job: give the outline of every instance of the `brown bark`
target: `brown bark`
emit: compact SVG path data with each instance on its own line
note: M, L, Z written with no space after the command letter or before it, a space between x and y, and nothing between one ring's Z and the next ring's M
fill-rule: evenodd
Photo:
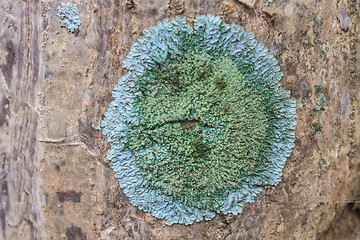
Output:
M242 0L174 0L130 1L120 0L76 1L82 22L79 33L73 34L59 26L56 9L60 1L2 1L0 7L0 141L0 239L318 239L355 239L360 237L359 216L360 181L359 126L359 34L359 0L275 0L265 8L265 0L248 1ZM284 74L281 84L290 91L299 104L295 147L283 171L283 181L277 186L264 190L255 202L247 205L241 215L217 215L215 219L186 226L177 224L170 226L133 206L122 192L106 159L107 139L91 125L98 125L111 100L111 92L115 83L126 71L120 67L134 40L141 36L142 31L164 19L180 15L190 22L196 15L209 13L221 16L227 23L236 23L255 33L257 40L262 43L275 55ZM311 109L319 98L314 93L314 85L324 83L326 100L325 109L314 115ZM323 124L323 131L315 133L313 128L318 122Z

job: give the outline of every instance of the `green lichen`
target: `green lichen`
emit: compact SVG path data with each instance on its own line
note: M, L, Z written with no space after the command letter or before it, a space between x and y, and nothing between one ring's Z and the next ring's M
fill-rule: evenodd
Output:
M327 54L324 50L321 50L320 56L324 58L328 55Z
M311 111L312 111L315 116L319 110L320 111L321 110L317 107L313 107L315 106L311 107Z
M324 164L324 160L320 159L322 160L320 160L317 162L320 166Z
M321 94L317 101L317 104L320 108L320 110L324 110L325 109L324 107L325 101L326 103L326 98L324 94Z
M320 123L316 124L313 128L314 132L316 133L322 131L322 129L323 125Z
M324 91L324 87L322 83L321 84L315 85L315 95L318 95Z
M253 33L245 32L240 26L226 24L218 17L207 15L196 17L193 29L182 18L177 17L171 22L166 20L151 28L144 31L144 36L134 43L122 66L130 71L120 79L113 92L114 100L109 107L101 124L103 131L111 145L107 155L119 181L120 185L133 204L141 210L148 211L158 218L165 218L168 225L175 223L189 224L203 220L209 220L219 212L236 214L240 213L244 203L253 201L262 188L275 185L281 181L282 169L294 146L297 104L288 91L279 87L279 81L282 75L275 59L264 46L255 41Z
M313 106L312 105L311 110L315 116L320 110L325 110L324 106L326 99L325 95L323 94L321 94L318 99L317 101L317 105L320 107ZM318 95L324 91L324 87L322 83L321 84L315 85L315 95Z
M267 6L274 1L272 0L267 0L267 3L266 1L265 6Z
M317 15L315 15L313 16L313 20L316 24L318 22L318 18Z
M195 199L199 199L205 196L220 197L226 189L236 187L244 176L251 175L266 157L262 155L262 149L270 146L263 140L272 133L268 128L268 112L275 109L274 105L266 107L258 97L259 93L257 89L246 81L231 58L225 56L217 59L205 53L200 54L195 50L182 55L169 56L159 67L143 77L139 78L135 86L142 94L134 100L140 117L139 126L135 126L133 130L135 134L129 139L129 148L133 150L138 165L146 172L148 182L168 195L180 199L185 196ZM154 143L162 146L156 153L152 152L145 154L138 149L150 149Z

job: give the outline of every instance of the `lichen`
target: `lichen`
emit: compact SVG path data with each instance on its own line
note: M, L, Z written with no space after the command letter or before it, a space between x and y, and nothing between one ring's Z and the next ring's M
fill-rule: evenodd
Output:
M320 55L321 57L325 58L327 55L327 53L323 50L321 50Z
M311 108L311 112L312 111L315 116L319 110L320 111L321 110L317 107L312 106Z
M322 83L321 84L315 85L315 95L318 95L324 91L324 87Z
M266 7L271 3L274 1L272 0L267 0L267 2L265 4Z
M65 27L68 31L73 32L75 32L79 27L81 23L79 16L79 11L76 6L71 3L72 2L66 2L68 3L63 3L58 6L58 11L57 15L59 18L60 25L61 27Z
M325 101L326 103L326 98L324 94L321 94L317 101L317 104L320 108L320 110L324 110L325 109L324 107Z
M256 42L253 33L244 31L242 27L234 24L226 24L220 18L209 15L201 15L194 20L194 29L187 25L184 19L177 17L172 21L166 20L144 31L144 36L135 42L122 66L130 71L120 79L113 92L114 100L109 107L101 124L103 131L111 145L107 155L121 187L132 203L141 210L148 211L158 218L165 219L168 226L174 223L189 224L200 221L212 219L218 212L237 214L241 212L244 203L254 202L256 196L263 189L277 184L281 181L282 169L294 146L297 104L288 91L278 86L282 76L276 60L263 45Z
M313 129L315 133L322 131L322 129L323 125L320 123L316 123L318 124L314 125Z

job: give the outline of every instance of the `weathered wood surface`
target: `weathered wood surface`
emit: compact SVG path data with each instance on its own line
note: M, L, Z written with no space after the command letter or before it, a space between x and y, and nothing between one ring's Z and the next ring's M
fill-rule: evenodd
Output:
M268 7L264 7L266 0L151 0L124 0L74 1L78 6L82 23L78 34L72 34L59 26L56 9L60 1L11 1L1 0L0 5L0 128L0 239L317 239L355 239L360 237L359 204L345 201L360 197L359 114L359 30L359 0L275 0ZM296 146L284 169L283 181L277 186L264 190L255 203L247 204L242 215L218 215L213 221L197 223L189 226L177 225L169 226L132 206L121 191L105 156L107 147L106 138L91 127L101 121L102 115L111 101L111 92L115 83L125 72L120 66L134 40L141 36L143 30L165 18L171 18L179 14L191 21L196 15L208 13L219 15L227 22L239 24L256 33L256 38L274 53L285 75L281 84L291 91L299 104ZM326 100L325 110L314 115L309 108L316 105L317 97L314 93L314 85L324 83ZM322 132L314 133L313 126L318 123L324 124Z

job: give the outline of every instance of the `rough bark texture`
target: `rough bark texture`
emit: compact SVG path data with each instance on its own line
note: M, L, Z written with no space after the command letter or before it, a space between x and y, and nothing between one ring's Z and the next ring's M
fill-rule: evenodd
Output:
M0 239L360 239L360 233L360 173L359 67L359 0L275 0L265 8L265 0L121 0L75 1L80 11L81 24L79 32L74 34L59 26L56 9L60 1L19 0L7 1L2 0L0 6L0 160ZM141 36L143 30L165 18L172 18L179 14L191 22L196 15L208 13L221 16L228 23L236 23L255 33L257 40L269 48L278 60L284 75L282 85L290 91L299 104L295 148L283 171L283 181L278 185L262 192L255 203L247 204L241 215L219 215L212 221L198 223L188 226L181 225L165 226L163 220L159 220L131 205L120 189L106 158L107 139L92 127L101 121L102 115L111 101L111 92L114 85L125 72L121 64L134 40ZM319 98L314 93L314 85L324 83L325 109L314 115L311 109ZM319 123L323 124L323 130L316 133L312 128Z

